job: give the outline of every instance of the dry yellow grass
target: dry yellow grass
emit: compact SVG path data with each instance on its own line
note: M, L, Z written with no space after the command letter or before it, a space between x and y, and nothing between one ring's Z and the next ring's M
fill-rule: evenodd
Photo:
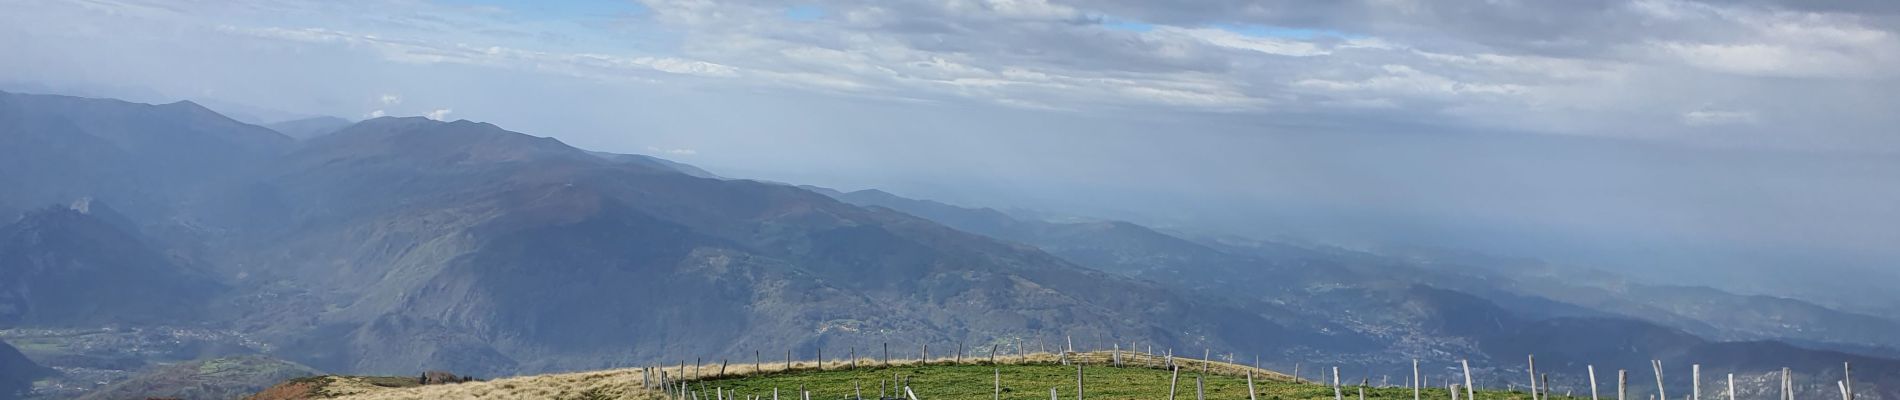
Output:
M335 382L324 391L341 399L364 400L482 399L510 400L519 399L662 399L666 396L658 390L646 389L643 380L647 377L640 368L621 369L503 378L489 381L401 388L388 388L365 384ZM656 381L663 370L671 383L683 375L686 380L739 377L788 371L783 360L755 366L751 363L727 365L724 376L718 376L719 365L676 365L658 368L650 376ZM1176 357L1175 362L1184 371L1198 371L1205 365L1211 374L1241 375L1251 371L1255 377L1262 379L1291 380L1290 376L1276 372L1237 364ZM1062 361L1063 354L1036 353L1023 356L998 356L995 361L1000 364L1057 363ZM1095 365L1110 363L1113 357L1110 351L1070 353L1071 359ZM1121 352L1123 362L1132 365L1160 366L1163 362L1161 356ZM824 363L823 369L839 369L851 367L851 360L829 360ZM793 362L790 370L812 370L820 367L816 361ZM857 365L862 368L883 366L879 360L860 358ZM990 362L988 357L964 357L961 363L973 365ZM893 366L917 365L920 359L891 360ZM928 364L947 365L954 361L949 358L932 358Z

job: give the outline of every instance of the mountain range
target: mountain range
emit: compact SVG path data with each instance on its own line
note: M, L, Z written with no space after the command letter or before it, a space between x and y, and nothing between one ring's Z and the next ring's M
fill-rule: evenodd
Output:
M0 229L0 325L10 331L146 327L189 328L207 348L173 354L257 353L334 373L410 375L434 368L485 376L665 363L772 360L786 356L914 354L927 345L937 354L1011 345L1146 345L1182 351L1201 349L1259 356L1268 364L1342 365L1369 375L1395 373L1412 358L1441 363L1467 357L1490 372L1512 371L1528 352L1562 370L1589 363L1628 365L1654 358L1676 365L1694 362L1758 376L1786 365L1820 377L1845 360L1868 373L1863 392L1885 396L1900 365L1883 357L1895 345L1880 330L1895 323L1887 318L1840 312L1796 300L1734 295L1708 289L1642 285L1606 278L1593 281L1484 259L1419 259L1233 238L1204 238L1115 221L1053 222L869 191L849 192L723 177L689 165L647 156L596 152L478 122L385 117L356 122L327 119L258 126L232 120L190 102L152 105L109 100L0 92L0 197L0 213L22 216ZM72 359L42 345L24 353L43 364ZM159 359L136 359L125 370L158 370Z

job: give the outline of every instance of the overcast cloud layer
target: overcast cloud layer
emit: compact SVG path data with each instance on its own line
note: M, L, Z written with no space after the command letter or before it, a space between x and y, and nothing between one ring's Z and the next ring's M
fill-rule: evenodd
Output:
M1900 241L1900 134L1900 2L1836 0L1299 1L819 0L795 3L743 0L664 0L589 2L362 0L337 2L81 0L57 2L0 0L0 82L15 90L65 92L158 101L191 98L260 120L319 114L358 118L397 114L482 120L596 149L667 156L732 175L855 188L872 187L975 204L1034 207L1249 234L1281 234L1334 243L1414 243L1510 251L1617 267L1696 271L1740 265L1779 269L1816 263L1893 271Z

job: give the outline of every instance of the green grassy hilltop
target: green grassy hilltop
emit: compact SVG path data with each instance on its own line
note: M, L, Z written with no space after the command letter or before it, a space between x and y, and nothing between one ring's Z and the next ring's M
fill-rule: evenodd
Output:
M801 386L811 391L814 399L855 398L857 385L863 385L864 398L876 398L881 383L889 390L892 379L907 380L920 399L989 399L993 393L993 380L1000 376L1002 399L1046 399L1053 387L1061 398L1072 399L1076 392L1076 367L1057 364L1029 364L1025 365L912 365L837 371L804 370L738 378L712 379L691 383L695 391L703 385L707 391L726 390L728 394L736 392L743 398L761 394L769 397L775 387L783 398L793 398ZM1148 368L1117 368L1105 366L1084 366L1083 371L1085 397L1099 399L1167 399L1171 377L1170 371ZM1197 377L1203 379L1207 398L1246 399L1248 391L1245 377L1182 370L1176 390L1177 398L1194 399ZM1255 378L1256 395L1262 399L1332 399L1332 388L1316 384ZM1383 399L1412 398L1410 388L1367 388L1366 397ZM1426 390L1426 398L1449 399L1444 389ZM1357 399L1358 388L1344 388L1349 398ZM1509 397L1490 396L1501 400Z
M998 379L1003 399L1047 399L1053 387L1061 399L1076 399L1077 366L1063 364L1058 355L1041 353L1020 357L999 358L999 363L969 359L959 363L939 359L925 365L914 360L893 360L889 366L870 360L860 360L855 368L849 361L827 361L822 371L813 362L781 363L653 367L505 378L491 381L403 388L362 388L336 398L375 400L390 399L557 399L561 400L680 399L678 376L686 376L687 399L772 399L776 388L779 400L802 400L801 387L815 399L875 399L881 396L903 398L900 386L907 381L919 400L991 400ZM1310 382L1295 382L1282 373L1215 361L1204 366L1200 360L1176 358L1180 367L1174 399L1196 399L1197 378L1201 380L1204 399L1248 399L1247 375L1252 373L1256 398L1264 400L1331 400L1336 394L1331 386ZM1125 355L1126 366L1116 368L1106 352L1072 353L1070 359L1086 361L1081 370L1087 399L1169 399L1170 382L1175 376L1157 356ZM1364 387L1364 399L1411 399L1414 393L1410 387ZM1527 392L1481 390L1476 393L1480 400L1529 400ZM1422 390L1421 399L1450 400L1453 395L1443 387ZM1363 389L1355 385L1341 388L1344 399L1358 400ZM662 370L668 377L669 389L648 388L649 384L658 384ZM1573 400L1569 396L1553 395L1550 400Z

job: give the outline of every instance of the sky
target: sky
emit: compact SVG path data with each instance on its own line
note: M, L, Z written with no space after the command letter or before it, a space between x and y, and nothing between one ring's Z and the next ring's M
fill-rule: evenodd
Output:
M403 0L294 1L0 0L0 88L161 101L193 99L248 120L320 115L360 119L386 115L478 120L596 150L658 155L726 175L852 189L874 188L957 203L1126 219L1177 229L1284 238L1345 246L1442 246L1509 254L1771 292L1791 279L1830 280L1797 272L1818 266L1900 274L1900 134L1900 2L1880 0L1256 1L1040 0L657 0L623 1Z

